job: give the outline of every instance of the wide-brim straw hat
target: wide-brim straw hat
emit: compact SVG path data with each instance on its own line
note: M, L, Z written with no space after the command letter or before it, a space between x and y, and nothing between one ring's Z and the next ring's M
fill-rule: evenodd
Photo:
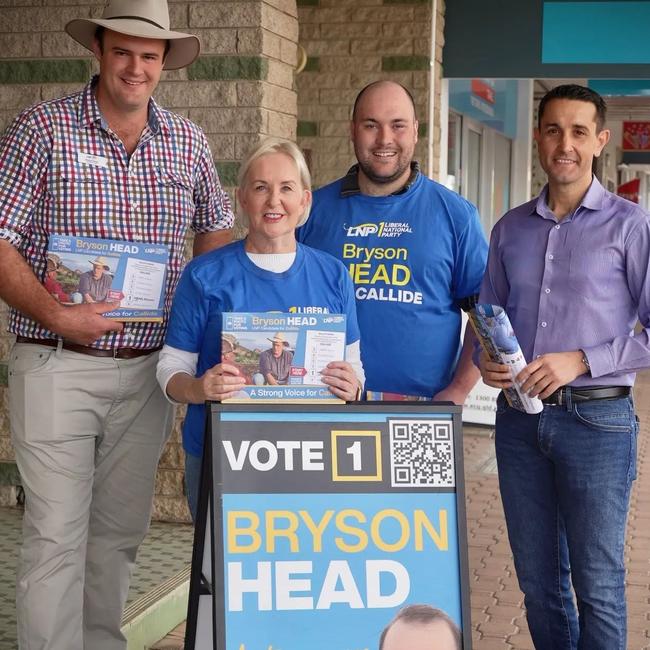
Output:
M229 333L223 333L222 331L222 342L225 342L224 341L229 344L233 351L237 348L238 344L238 342L235 336Z
M49 263L51 262L55 267L57 270L61 265L61 260L59 256L57 254L48 252L47 256L48 268L49 270Z
M198 57L200 50L200 42L197 36L169 30L170 22L167 0L109 0L100 19L74 19L65 26L66 32L75 40L91 52L97 26L100 26L124 35L152 39L169 40L169 51L165 57L164 69L178 69L189 65Z
M103 257L99 256L94 260L88 262L94 266L98 266L102 267L105 271L110 271L110 267L107 263L107 260Z

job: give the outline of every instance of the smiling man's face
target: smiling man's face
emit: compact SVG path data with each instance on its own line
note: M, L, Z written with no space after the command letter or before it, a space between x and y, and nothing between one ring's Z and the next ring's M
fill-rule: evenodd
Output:
M361 191L366 194L387 195L401 188L408 180L416 143L418 126L412 102L402 87L392 82L380 82L365 90L358 102L351 125L351 137L360 169L359 180Z
M547 103L540 121L540 126L535 131L535 138L538 148L540 162L549 179L549 185L553 188L569 188L584 191L589 187L592 177L592 164L594 157L598 157L609 139L609 131L598 127L596 108L591 102L569 99L553 99Z
M100 75L98 87L98 101L102 110L112 113L131 113L147 110L149 100L158 84L163 69L166 41L157 39L148 39L124 35L107 29L103 34L101 44L95 39L93 51L100 65Z

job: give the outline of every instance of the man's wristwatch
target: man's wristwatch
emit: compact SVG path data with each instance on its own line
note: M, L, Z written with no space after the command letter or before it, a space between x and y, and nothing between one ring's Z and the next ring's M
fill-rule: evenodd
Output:
M587 357L583 350L579 350L582 354L582 358L581 360L584 365L587 369L587 374L591 374L591 368Z

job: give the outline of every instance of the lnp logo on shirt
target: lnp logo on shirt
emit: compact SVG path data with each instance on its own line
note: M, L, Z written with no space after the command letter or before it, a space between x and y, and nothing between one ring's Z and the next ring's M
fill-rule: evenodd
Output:
M403 222L388 222L382 221L377 223L365 223L354 226L350 226L344 225L347 237L367 237L371 235L375 235L379 237L399 237L403 234L408 234L413 233L410 224Z

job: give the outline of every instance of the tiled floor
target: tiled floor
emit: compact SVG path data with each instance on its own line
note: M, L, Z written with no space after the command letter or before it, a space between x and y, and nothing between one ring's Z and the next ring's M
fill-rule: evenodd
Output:
M130 603L182 570L191 560L193 530L191 526L154 523L139 552L137 565L130 589L128 601ZM17 650L14 597L15 593L15 573L21 537L21 526L22 512L16 509L0 508L0 650Z
M193 536L193 527L189 525L181 525L154 523L138 554L136 569L129 592L128 603L143 595L183 569L191 563Z
M0 650L12 650L16 649L15 606L14 600L15 594L15 573L21 537L21 526L22 512L16 509L2 508L0 514Z

